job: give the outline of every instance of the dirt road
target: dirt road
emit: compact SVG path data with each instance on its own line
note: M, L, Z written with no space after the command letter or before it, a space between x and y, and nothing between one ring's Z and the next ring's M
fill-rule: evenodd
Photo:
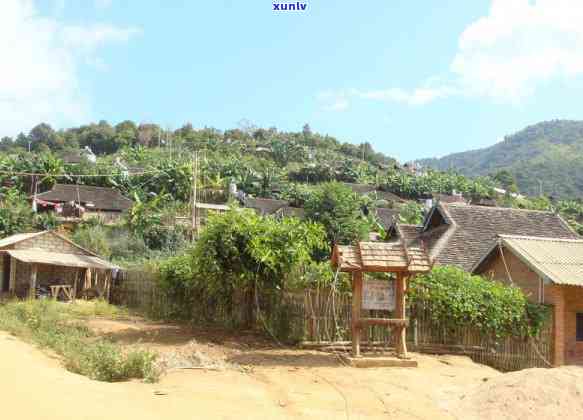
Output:
M357 369L342 366L334 356L320 353L290 350L252 350L240 354L234 362L251 367L246 370L227 369L222 371L184 370L170 371L158 384L145 384L137 382L111 383L96 382L66 371L59 362L32 346L0 331L0 404L5 418L31 419L125 419L286 419L318 418L333 419L442 419L453 418L448 410L453 400L457 400L466 388L481 383L484 379L498 377L500 373L462 357L446 356L442 357L418 356L419 365L417 369L393 368Z

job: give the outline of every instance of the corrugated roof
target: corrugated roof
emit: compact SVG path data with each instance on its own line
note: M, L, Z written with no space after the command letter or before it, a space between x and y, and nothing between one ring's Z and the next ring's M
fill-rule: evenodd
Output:
M402 242L393 241L395 242L360 242L354 246L343 246L339 245L335 246L332 257L332 264L337 267L340 265L341 271L352 271L385 272L398 271L425 272L431 270L431 264L425 251L419 247L405 247Z
M19 242L39 236L44 234L48 232L49 231L40 231L42 232L25 233L17 234L4 238L0 240L0 248L15 244Z
M128 210L133 204L132 200L125 197L118 191L111 188L71 184L57 184L49 191L37 194L37 198L47 201L60 202L66 202L73 201L80 202L84 205L91 202L94 205L89 209L102 210L110 210L121 211Z
M583 240L575 240L551 238L541 238L526 236L500 235L501 243L504 248L509 250L529 266L542 277L556 284L567 285L583 286Z
M273 214L279 209L290 204L288 201L272 199L260 198L253 198L249 197L244 200L244 207L254 209L258 214L262 215L266 215Z
M110 269L118 268L118 267L100 258L94 256L74 254L55 253L39 249L27 249L25 250L8 250L6 251L9 255L18 260L27 263L33 263L70 267L87 268Z

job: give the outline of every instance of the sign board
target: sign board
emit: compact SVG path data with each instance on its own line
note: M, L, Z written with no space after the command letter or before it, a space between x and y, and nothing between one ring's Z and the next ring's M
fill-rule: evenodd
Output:
M387 310L391 311L395 310L395 305L396 301L395 294L395 281L371 280L363 280L363 297L362 308L370 310Z

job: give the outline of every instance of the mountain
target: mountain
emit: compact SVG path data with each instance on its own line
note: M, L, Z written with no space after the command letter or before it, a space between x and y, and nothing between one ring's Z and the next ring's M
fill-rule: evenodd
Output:
M467 176L473 176L493 174L501 170L507 170L514 176L520 191L530 195L538 195L541 188L544 194L565 198L583 198L583 121L563 120L552 120L529 126L519 132L505 137L503 141L486 148L451 154L441 158L423 159L418 162L435 169L442 170L454 169Z

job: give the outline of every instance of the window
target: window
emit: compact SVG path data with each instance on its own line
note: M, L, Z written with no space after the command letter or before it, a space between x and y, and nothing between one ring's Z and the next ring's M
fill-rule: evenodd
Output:
M577 313L576 316L576 340L579 341L583 341L583 313Z

